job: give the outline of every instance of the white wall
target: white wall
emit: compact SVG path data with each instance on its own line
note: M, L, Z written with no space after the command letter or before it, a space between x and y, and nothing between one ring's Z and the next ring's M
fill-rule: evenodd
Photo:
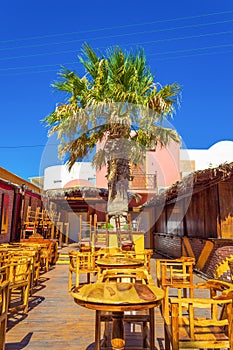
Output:
M95 179L96 177L96 172L94 168L92 166L91 162L76 162L69 173L68 169L66 165L59 165L51 166L45 169L44 172L44 190L50 189L54 189L63 188L69 181L77 179L82 179L86 180Z
M209 149L191 149L181 150L180 155L180 160L182 161L186 160L187 161L195 161L195 170L203 170L212 167L216 167L224 163L229 163L233 162L233 141L221 141L211 146Z

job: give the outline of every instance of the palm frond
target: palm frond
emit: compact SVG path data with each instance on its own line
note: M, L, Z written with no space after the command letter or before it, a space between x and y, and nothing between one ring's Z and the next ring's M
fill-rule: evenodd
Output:
M57 133L60 143L59 154L69 156L68 164L70 168L78 160L88 155L95 147L98 142L106 138L106 147L95 154L93 162L99 170L107 161L109 166L108 171L112 180L119 169L117 163L109 153L122 154L121 145L125 145L124 158L127 166L129 159L132 163L139 164L143 162L146 149L154 148L159 144L164 147L172 140L180 142L179 136L174 130L160 126L160 122L173 115L180 102L181 94L181 88L179 84L175 83L162 87L154 82L154 78L149 67L146 62L146 58L143 49L125 51L119 47L109 48L104 55L96 52L86 42L82 48L82 53L78 58L86 72L82 77L75 72L63 67L59 73L59 79L52 83L52 87L56 90L65 93L64 101L50 114L43 121L50 129L50 133ZM132 127L136 127L133 137L131 133ZM114 147L120 150L113 152ZM112 142L115 138L117 143Z
M168 116L172 116L175 110L175 105L177 104L179 106L181 96L180 95L181 91L181 87L179 84L175 83L173 84L164 86L164 87L159 90L158 89L156 85L152 91L151 92L148 101L148 107L157 113L160 117L162 119L166 118Z
M107 160L107 155L105 149L99 149L94 156L92 162L96 169L99 170L106 164Z

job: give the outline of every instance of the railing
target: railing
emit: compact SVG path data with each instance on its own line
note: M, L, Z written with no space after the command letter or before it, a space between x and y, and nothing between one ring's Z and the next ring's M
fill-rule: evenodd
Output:
M157 178L156 174L149 174L133 173L131 177L132 179L129 183L129 189L138 189L136 190L143 189L150 189L157 190Z

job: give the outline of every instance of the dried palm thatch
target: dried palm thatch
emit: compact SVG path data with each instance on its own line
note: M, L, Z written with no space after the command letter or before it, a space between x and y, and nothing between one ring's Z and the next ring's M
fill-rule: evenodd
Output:
M50 198L59 197L82 197L84 198L90 196L97 196L106 197L108 193L107 189L102 188L90 187L71 187L67 188L63 188L47 190L45 193L45 196Z
M159 195L157 195L149 201L145 203L143 207L150 207L156 205L160 205L161 203L168 202L184 197L189 196L215 184L220 183L218 182L233 180L233 162L231 163L226 163L222 164L215 168L210 168L203 170L199 170L192 173L185 177L181 180L176 182L169 188Z
M44 195L47 198L51 198L49 199L56 198L61 198L78 197L85 198L92 197L98 197L107 198L108 196L108 190L104 188L88 187L72 187L68 188L63 188L47 190ZM134 198L138 203L141 199L141 195L136 193L128 192L128 199L130 200Z

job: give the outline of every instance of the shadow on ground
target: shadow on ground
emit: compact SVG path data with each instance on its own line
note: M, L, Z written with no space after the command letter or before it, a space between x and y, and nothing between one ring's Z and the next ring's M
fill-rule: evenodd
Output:
M131 339L126 337L126 340L125 349L138 349L143 349L143 347L141 335L139 336L136 332L135 334L131 333L132 338ZM163 343L164 343L164 338L157 338L158 346L160 347L156 347L152 350L165 350ZM91 343L85 350L95 350L95 343Z
M20 303L19 305L15 304L15 308L12 308L11 311L9 311L7 323L7 332L10 330L20 322L27 318L28 316L28 314L23 312L23 311L18 310L18 307L20 307ZM45 298L41 296L31 296L29 302L28 312L29 312L43 302Z
M29 332L20 342L10 343L6 343L5 348L5 350L18 350L22 349L27 346L30 341L31 338L33 334L33 332Z

